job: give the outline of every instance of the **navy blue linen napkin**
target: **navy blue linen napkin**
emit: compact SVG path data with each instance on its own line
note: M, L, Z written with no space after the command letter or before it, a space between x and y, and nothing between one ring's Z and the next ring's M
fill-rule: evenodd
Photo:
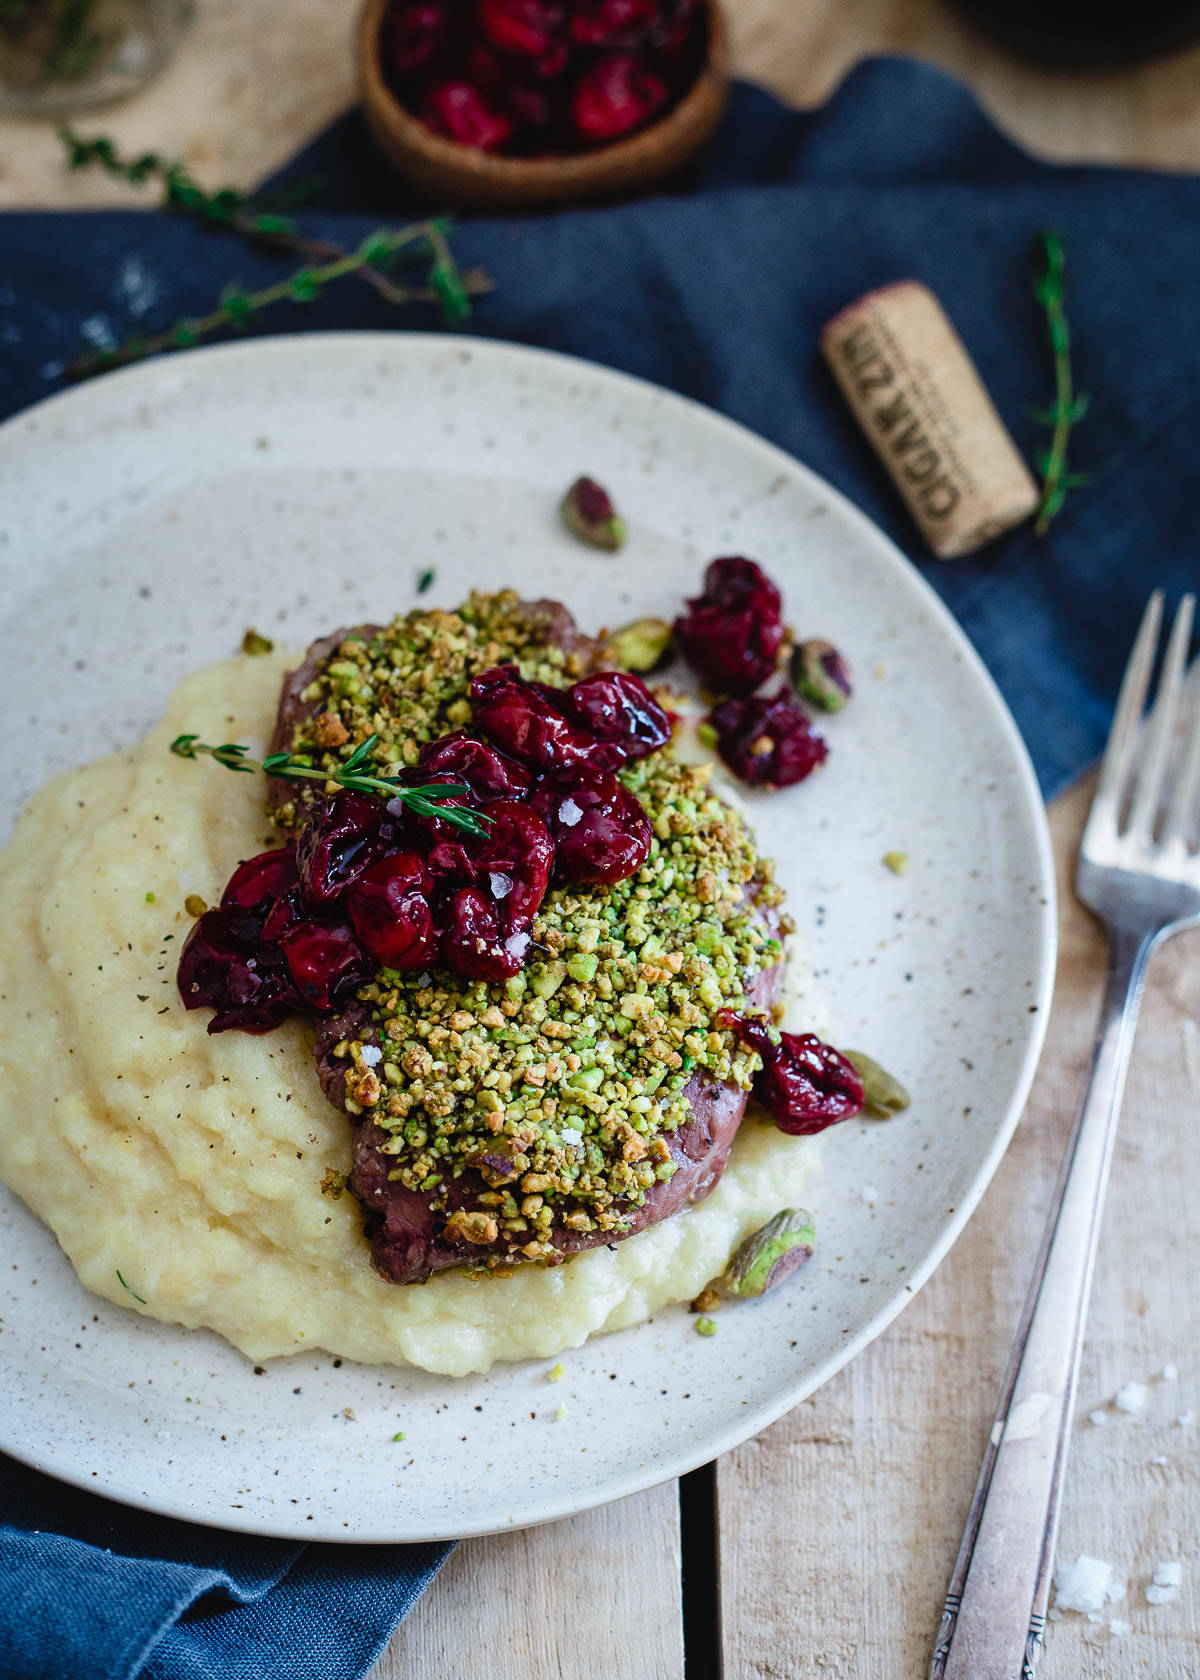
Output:
M1154 582L1177 594L1200 576L1197 558L1200 183L1196 179L1039 165L1002 137L956 84L918 64L876 60L857 69L823 111L797 115L752 88L738 88L720 143L708 163L672 197L540 218L464 222L454 236L461 261L487 265L497 290L478 304L470 331L574 352L676 388L755 428L823 473L884 527L920 566L980 649L1018 718L1046 793L1056 792L1097 754L1134 624ZM310 1548L222 1534L130 1512L0 1461L0 1676L13 1680L241 1680L358 1677L437 1567L446 1548ZM1041 541L1025 528L978 556L945 566L926 559L908 518L838 398L815 350L823 321L867 288L907 275L926 280L954 318L1004 416L1029 454L1044 440L1025 410L1046 400L1052 382L1041 319L1029 293L1027 255L1034 232L1057 226L1068 249L1078 379L1094 401L1077 434L1077 465L1095 474ZM64 363L78 350L204 312L228 278L263 286L287 271L278 258L164 214L102 212L0 216L0 415L60 388ZM351 113L280 175L324 170L336 209L305 218L316 232L348 245L403 206ZM436 326L420 308L398 315L364 288L345 282L305 309L280 307L268 329Z

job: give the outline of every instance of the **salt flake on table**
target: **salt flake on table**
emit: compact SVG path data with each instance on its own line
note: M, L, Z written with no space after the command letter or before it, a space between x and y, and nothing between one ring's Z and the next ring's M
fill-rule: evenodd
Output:
M1129 1381L1114 1395L1114 1404L1121 1410L1130 1414L1140 1413L1145 1407L1149 1392L1147 1385L1138 1381Z
M1108 1419L1108 1413L1101 1409L1096 1409L1088 1413L1089 1420L1093 1426L1098 1427L1106 1426Z
M1054 1581L1057 1608L1073 1611L1086 1615L1101 1610L1106 1603L1119 1601L1125 1594L1125 1583L1119 1579L1110 1563L1081 1554L1074 1564L1064 1564L1055 1572Z
M1132 1623L1115 1617L1109 1624L1109 1632L1112 1637L1124 1637L1132 1631Z
M1167 1382L1173 1382L1179 1379L1179 1369L1177 1365L1172 1362L1167 1362L1162 1368L1160 1375L1160 1380Z
M1177 1560L1165 1560L1158 1563L1155 1568L1152 1582L1144 1586L1144 1595L1147 1602L1153 1605L1160 1605L1175 1601L1179 1596L1183 1575L1182 1563Z
M863 1201L869 1206L875 1205L879 1198L879 1192L874 1186L866 1186L861 1189L860 1194Z
M1185 1428L1189 1427L1193 1424L1195 1415L1193 1411L1189 1409L1180 1413L1175 1420L1176 1425Z

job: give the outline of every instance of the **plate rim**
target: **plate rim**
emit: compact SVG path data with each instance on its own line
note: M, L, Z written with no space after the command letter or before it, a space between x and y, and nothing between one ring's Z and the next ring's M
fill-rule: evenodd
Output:
M1027 1036L1016 1078L988 1150L950 1212L937 1224L931 1247L892 1297L823 1363L695 1448L605 1482L603 1495L584 1503L545 1490L534 1512L516 1514L505 1521L447 1528L439 1524L398 1532L394 1526L349 1533L326 1527L319 1518L301 1530L252 1515L233 1521L195 1512L185 1500L155 1497L118 1478L103 1480L0 1438L0 1452L60 1482L129 1507L205 1528L296 1542L334 1543L345 1546L453 1541L540 1526L607 1505L688 1474L756 1436L821 1387L883 1333L918 1294L958 1240L990 1184L1022 1117L1044 1045L1055 981L1058 947L1058 913L1055 862L1045 806L1025 743L995 681L961 625L901 547L835 485L784 448L701 401L644 378L580 356L476 333L457 337L441 332L352 330L293 332L198 347L187 352L187 368L202 362L207 369L228 360L358 351L424 355L477 353L517 367L530 361L568 367L673 407L679 405L790 476L797 475L827 500L863 544L883 555L901 588L907 588L950 638L1007 747L1038 877L1039 911L1033 989L1036 1012L1026 1016ZM111 371L85 384L52 394L0 422L0 466L5 447L30 420L65 406L87 410L101 393L152 382L143 401L154 401L153 380L162 376L172 358L155 358Z

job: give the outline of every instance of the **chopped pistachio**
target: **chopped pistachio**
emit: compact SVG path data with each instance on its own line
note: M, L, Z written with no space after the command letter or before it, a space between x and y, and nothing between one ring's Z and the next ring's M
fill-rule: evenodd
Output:
M208 907L206 902L199 894L187 894L184 903L185 912L194 919L198 918L205 913Z
M792 683L798 694L822 710L835 711L842 708L851 695L852 686L849 668L837 649L826 640L812 639L799 644L793 651L790 668Z
M568 1409L565 1402L559 1405L554 1415L554 1422L562 1422L568 1417Z
M551 1382L557 1382L561 1380L566 1372L566 1367L560 1362L555 1364L547 1374L547 1380Z
M649 674L667 662L672 650L673 626L663 619L650 617L637 620L608 635L606 643L606 657L618 667L639 674Z
M718 1324L710 1317L705 1316L697 1319L695 1325L696 1332L702 1336L709 1337L716 1335L718 1331Z
M709 1285L702 1290L690 1304L689 1310L694 1313L707 1314L717 1310L721 1302L721 1296L718 1290Z
M250 656L261 656L271 653L274 648L274 642L254 628L247 628L242 638L241 647L243 653Z
M815 1244L815 1232L811 1215L802 1210L784 1209L757 1231L747 1236L733 1253L722 1278L730 1293L744 1297L760 1296L781 1283L811 1257Z
M152 890L148 890L145 894L145 903L152 905L156 902L156 895Z
M618 550L625 540L626 530L624 522L618 515L606 490L594 480L585 476L579 478L569 487L560 504L560 512L564 523L573 535L591 546L610 552Z
M909 1094L903 1086L879 1064L863 1052L849 1050L841 1052L854 1066L863 1082L864 1094L863 1112L872 1118L887 1119L905 1110L910 1104Z
M884 866L897 876L902 876L907 873L909 854L905 851L894 850L884 854L882 860Z
M405 1441L406 1439L406 1434L402 1431L398 1431L393 1435L391 1439L393 1443Z

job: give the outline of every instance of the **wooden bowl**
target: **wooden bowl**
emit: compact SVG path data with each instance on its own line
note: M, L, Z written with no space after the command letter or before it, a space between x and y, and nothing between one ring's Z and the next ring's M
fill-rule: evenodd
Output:
M383 156L402 178L424 198L446 208L486 210L520 210L628 195L661 183L687 165L711 138L723 113L729 89L727 32L718 0L704 0L709 42L706 62L682 99L661 119L631 136L590 152L542 158L509 157L483 152L435 134L397 100L384 78L379 47L382 25L390 0L365 0L358 27L357 47L360 81L368 129Z

